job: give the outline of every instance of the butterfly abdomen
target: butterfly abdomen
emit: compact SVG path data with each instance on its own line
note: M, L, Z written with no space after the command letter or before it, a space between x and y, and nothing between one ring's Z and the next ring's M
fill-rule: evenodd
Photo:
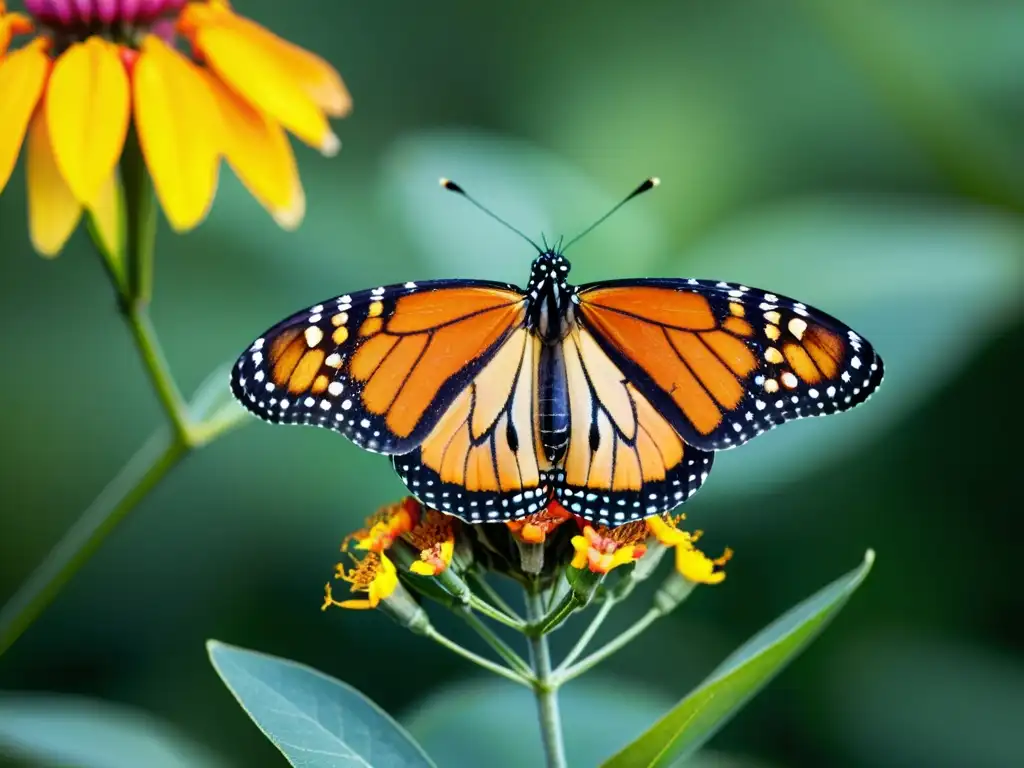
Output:
M546 457L551 463L556 464L561 460L565 453L569 437L570 424L567 380L561 344L544 344L541 350L539 364L538 409L540 438Z

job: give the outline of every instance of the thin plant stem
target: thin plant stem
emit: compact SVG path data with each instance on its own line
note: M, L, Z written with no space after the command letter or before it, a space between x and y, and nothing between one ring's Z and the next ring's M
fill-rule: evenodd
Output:
M528 633L532 635L545 635L558 627L575 611L586 604L586 598L582 597L573 591L569 591L564 593L559 603L545 613L544 608L543 598L538 595L538 603L541 613L535 620L529 620Z
M121 174L125 192L128 289L132 306L139 308L147 306L152 296L156 226L156 205L154 189L135 130L131 127L127 135L121 161Z
M104 540L134 506L155 487L162 478L184 458L189 450L182 442L163 430L148 440L88 508L0 611L0 656L4 653L39 616L69 580L90 558Z
M192 444L191 427L188 406L180 393L167 364L161 349L155 332L145 310L130 306L125 311L126 320L147 373L168 419L181 442L189 446Z
M560 671L555 677L555 684L560 686L584 673L604 660L629 643L638 636L657 620L666 614L665 610L655 605L639 621L624 632L581 661Z
M470 594L469 599L469 606L475 610L497 622L521 632L525 629L526 625L521 618L509 616L501 610L483 600L478 596L474 594Z
M577 642L563 660L556 671L556 674L562 674L584 651L616 604L615 600L608 598L601 606L589 625L581 635Z
M466 573L466 577L471 583L475 590L483 594L489 600L492 605L496 607L510 617L522 623L523 619L500 595L494 587L487 581L488 580L474 568Z
M495 652L511 667L522 674L529 676L532 672L530 665L481 620L467 608L460 611L460 615Z
M533 675L532 686L537 704L539 723L548 768L567 768L557 695L558 683L552 676L551 656L547 636L543 634L532 634L528 637ZM536 590L528 590L526 596L527 619L531 624L540 620L544 613L543 598Z
M207 421L194 422L166 362L146 309L151 294L156 211L152 185L135 136L129 136L122 160L122 173L125 189L126 241L128 257L126 281L113 268L95 229L90 230L119 299L123 315L146 371L171 427L170 435L162 431L143 446L99 495L0 611L0 656L4 653L41 614L75 573L89 560L106 538L135 506L191 451L210 442L242 422L243 409L219 409Z
M463 647L439 632L431 625L424 630L425 636L433 640L454 653L493 673L509 680L527 687L531 687L531 680L513 670L491 661Z
M197 423L192 423L189 432L189 443L192 448L199 448L204 446L244 423L248 418L248 414L240 407L223 408L211 415L207 420Z

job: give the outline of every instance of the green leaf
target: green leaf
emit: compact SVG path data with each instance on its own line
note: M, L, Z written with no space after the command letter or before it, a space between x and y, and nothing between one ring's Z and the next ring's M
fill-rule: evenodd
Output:
M357 690L304 665L210 640L207 645L211 661L223 681L256 724L292 765L308 768L428 768L435 765L414 740L386 713Z
M125 707L83 697L19 693L0 694L0 757L7 755L45 765L69 765L81 768L212 768L225 764L205 749L187 740L168 725L144 713Z
M604 768L631 768L665 766L691 755L722 727L735 712L762 688L817 636L865 579L874 561L874 553L869 549L861 565L796 606L756 635L727 658L703 683L639 738L604 763Z

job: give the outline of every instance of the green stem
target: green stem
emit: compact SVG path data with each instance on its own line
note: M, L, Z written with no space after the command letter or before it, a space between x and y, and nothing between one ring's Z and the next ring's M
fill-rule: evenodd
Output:
M656 606L650 609L639 621L624 632L575 665L567 667L563 666L555 678L556 685L562 685L587 671L607 658L636 638L653 623L667 613L663 608Z
M154 389L178 439L190 447L193 443L188 407L177 387L161 349L154 329L144 309L128 306L125 311L125 318Z
M155 203L152 186L136 137L130 134L122 159L128 256L127 285L114 268L94 227L94 243L104 262L119 299L123 314L147 373L172 429L170 436L160 433L144 445L87 509L0 611L0 656L4 653L41 614L69 580L92 556L104 540L136 505L192 450L211 441L240 423L244 417L243 409L222 409L203 422L193 422L188 406L179 391L163 355L145 308L151 296L155 231Z
M516 683L529 687L531 683L529 679L512 670L495 663L463 647L440 633L431 625L424 632L425 636L433 640L447 649L489 671Z
M460 615L495 652L515 670L524 675L530 675L532 671L530 665L523 659L467 607L460 611Z
M607 598L598 611L591 622L570 651L563 660L556 671L556 674L561 674L581 655L593 638L617 602L611 598Z
M528 636L533 674L533 689L537 705L540 729L548 768L566 768L567 764L563 740L557 696L558 682L553 678L550 651L547 636L542 634ZM542 596L536 590L528 590L526 596L527 619L531 624L537 622L543 617L544 609Z
M131 128L127 136L121 162L122 179L125 190L125 205L127 258L129 290L133 305L137 307L147 307L152 295L156 225L156 204L153 186L135 130Z
M524 631L526 626L522 619L512 617L485 601L475 594L471 594L469 598L469 606L483 615L508 627L520 632Z
M560 602L545 614L543 610L543 602L539 603L540 615L535 619L529 619L528 634L539 636L545 635L557 628L576 610L586 604L586 600L573 591L567 591L563 596Z
M523 623L523 619L500 595L481 573L475 567L466 572L466 578L471 584L475 591L479 592L485 596L490 602L494 606L511 618Z
M135 455L101 493L0 611L0 656L4 653L38 617L71 578L94 553L103 541L125 516L187 453L189 449L180 441L161 432L152 437Z

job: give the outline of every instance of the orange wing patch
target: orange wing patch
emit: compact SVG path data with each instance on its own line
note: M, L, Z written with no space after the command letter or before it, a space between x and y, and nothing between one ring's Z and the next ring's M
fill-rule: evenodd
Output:
M365 448L386 453L406 453L420 443L474 375L501 347L503 340L524 324L527 297L515 289L470 281L439 281L425 284L406 283L333 298L290 317L258 338L239 360L232 374L232 392L252 411L268 421L319 425L337 430Z
M763 431L791 419L844 411L864 401L882 380L882 364L869 343L838 321L800 302L742 285L694 280L644 280L581 287L576 294L577 317L614 362L634 379L635 386L689 444L705 450L717 450L742 444Z
M593 292L602 294L600 302L582 301L579 307L587 323L649 375L656 385L671 398L699 434L708 435L722 423L724 412L736 407L745 392L741 377L756 368L757 362L753 354L743 342L724 331L714 330L695 332L649 321L633 314L625 314L605 308L603 290ZM694 317L695 313L662 312L667 317ZM696 294L677 294L692 306L691 297L707 301Z
M708 299L700 294L656 287L623 286L597 289L586 294L586 303L591 306L616 311L657 325L690 330L712 330L718 326Z
M438 474L442 483L458 486L469 492L510 492L537 487L541 480L541 469L538 462L531 405L535 396L537 373L535 347L539 343L533 334L522 328L513 333L449 408L421 445L420 463Z
M598 345L587 330L577 327L563 343L570 409L570 435L564 463L564 483L569 486L612 491L639 491L645 484L665 480L669 472L682 461L684 447L679 435L625 376Z

